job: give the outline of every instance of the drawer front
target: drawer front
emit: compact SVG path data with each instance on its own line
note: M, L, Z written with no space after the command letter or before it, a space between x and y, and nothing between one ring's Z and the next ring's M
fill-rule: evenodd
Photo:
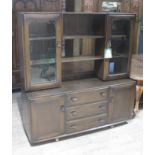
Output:
M106 102L99 102L90 104L86 104L81 106L77 106L71 107L66 108L66 116L67 120L71 120L78 119L83 117L87 117L100 114L103 114L107 112L107 107L108 101L104 101Z
M108 97L108 91L109 89L107 88L105 89L99 89L87 91L81 92L76 93L78 92L72 93L67 95L67 104L68 106L72 105L76 105L86 103L92 103L100 101L105 101Z
M67 122L66 127L66 131L67 133L78 132L80 131L89 129L101 126L105 124L106 124L107 116L107 114L101 114L103 115L94 116L96 117L91 117L83 119L80 119L75 121L71 121Z

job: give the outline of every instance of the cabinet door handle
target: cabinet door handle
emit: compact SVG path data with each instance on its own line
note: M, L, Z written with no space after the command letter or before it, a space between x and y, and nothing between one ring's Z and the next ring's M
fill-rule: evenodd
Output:
M104 108L104 105L99 105L100 110L101 109Z
M77 101L79 99L75 97L74 97L70 99L73 101Z
M114 98L111 98L110 101L110 103L113 103L114 102Z
M63 112L65 111L65 109L64 105L61 105L60 107L60 111Z
M61 48L61 42L57 41L56 43L56 47L59 48Z
M105 92L101 92L100 95L104 97L106 97L106 93Z
M72 129L76 129L76 125L72 125L70 126Z
M76 111L71 111L72 116L73 115L76 115Z
M105 122L104 119L99 119L98 122L100 123L104 123Z

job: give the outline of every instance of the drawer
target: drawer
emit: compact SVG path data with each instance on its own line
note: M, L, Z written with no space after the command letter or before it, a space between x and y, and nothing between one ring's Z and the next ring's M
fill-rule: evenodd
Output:
M66 108L66 116L67 120L79 119L79 118L92 116L95 115L102 114L107 112L107 107L108 101L104 101L106 102L100 102L88 104L83 105L79 106L75 106Z
M104 89L98 89L86 91L80 92L71 93L67 95L67 103L65 103L69 106L72 105L76 105L86 103L92 103L96 102L103 101L107 100L108 96L108 90L110 89L106 88Z
M105 114L100 115L93 117L89 117L84 119L80 119L75 121L71 121L67 122L66 127L66 131L67 133L78 132L80 131L89 129L97 127L102 126L105 124L106 124L107 116L106 112Z

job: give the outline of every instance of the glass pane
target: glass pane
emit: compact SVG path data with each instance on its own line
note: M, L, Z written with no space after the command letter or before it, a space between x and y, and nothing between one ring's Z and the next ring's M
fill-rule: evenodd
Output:
M31 75L31 80L32 84L47 83L51 82L56 80L56 36L55 38L56 32L56 21L57 15L55 14L51 15L45 15L44 17L37 15L39 16L31 17L29 20L29 37L30 55Z
M114 59L110 59L109 64L109 74L114 74L127 73L128 61L128 59L126 58L112 58Z
M129 35L130 27L130 21L128 20L114 20L112 24L112 35L127 35L128 36Z
M56 21L54 17L54 19L44 18L39 19L37 18L33 18L29 20L29 36L32 37L48 37L55 36L55 23Z
M112 33L111 42L113 54L113 56L116 56L124 54L124 55L128 55L129 49L129 45L130 29L130 21L126 20L115 20L114 22L113 20L112 27Z
M112 39L111 44L113 57L124 56L124 57L128 57L129 51L129 40L126 38L125 38L121 37L123 38L118 38Z
M55 56L56 50L56 44L54 39L52 40L42 40L30 41L30 50L31 68L31 76L32 82L33 84L38 83L50 82L51 81L56 80L56 54Z

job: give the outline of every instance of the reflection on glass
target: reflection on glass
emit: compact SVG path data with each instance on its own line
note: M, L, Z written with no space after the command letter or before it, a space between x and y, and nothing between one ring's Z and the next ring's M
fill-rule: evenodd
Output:
M110 75L114 74L127 73L128 62L128 58L112 58L114 59L110 59L109 64L109 73Z

